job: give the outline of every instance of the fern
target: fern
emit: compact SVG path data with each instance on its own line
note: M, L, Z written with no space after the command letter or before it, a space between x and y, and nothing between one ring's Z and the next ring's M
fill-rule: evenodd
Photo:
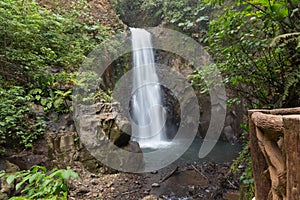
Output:
M283 103L287 98L290 94L291 90L291 88L296 88L300 83L300 70L298 69L296 69L296 70L288 74L286 79L286 83L284 85L284 91L281 98L276 102L277 106L282 107ZM300 93L296 95L298 95L299 97Z
M300 35L300 32L293 32L295 33L291 33L283 34L278 36L273 39L270 45L270 47L275 47L277 46L284 41L288 41L288 42L292 40L297 40L298 37L299 39ZM300 44L300 40L298 39L298 47Z

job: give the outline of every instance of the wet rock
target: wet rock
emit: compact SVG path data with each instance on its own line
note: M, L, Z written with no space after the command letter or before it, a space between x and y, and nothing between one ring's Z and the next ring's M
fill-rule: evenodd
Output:
M143 193L147 195L151 194L150 193L150 190L145 190Z
M7 168L6 164L6 160L2 159L0 159L0 171L5 170L6 170L6 166Z
M154 183L150 186L155 187L160 187L160 184L158 183Z
M82 195L87 193L91 191L90 190L84 187L80 187L82 188L79 188L77 193L78 195Z
M14 185L13 184L9 184L7 183L5 178L1 177L3 178L0 178L0 200L7 200L9 196L10 196L14 189Z
M156 197L158 196L152 195L147 195L149 196L145 196L142 200L158 200L161 198Z
M233 142L235 139L235 135L234 131L230 125L225 127L224 126L223 133L224 133L227 140L228 141L229 141Z
M129 141L128 145L122 148L122 149L133 153L129 154L124 154L124 155L120 157L122 159L121 164L121 168L125 169L129 169L134 172L142 172L144 169L145 164L144 160L143 153L138 143L134 141Z
M98 183L98 181L96 180L92 180L91 183L93 185L97 185Z
M223 196L224 200L239 200L239 191L227 191Z
M49 164L49 159L47 156L43 155L38 155L34 154L31 152L22 152L22 153L14 155L11 156L7 158L7 160L16 165L22 170L26 170L31 168L32 166L37 165L48 166Z
M144 168L144 162L143 155L138 143L130 141L130 137L131 127L130 122L124 117L119 114L119 103L98 103L90 106L81 106L78 110L75 118L76 126L80 136L80 140L88 150L96 159L104 162L108 166L102 167L106 173L114 173L118 171L114 169L136 172L141 172ZM121 151L122 149L126 151Z
M5 193L0 193L0 200L8 200L9 198L7 194Z
M18 166L6 160L6 171L5 169L6 173L13 173L19 171L20 169Z

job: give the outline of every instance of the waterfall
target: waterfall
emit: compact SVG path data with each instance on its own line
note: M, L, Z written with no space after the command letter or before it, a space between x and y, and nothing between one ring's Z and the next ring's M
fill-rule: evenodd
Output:
M164 126L165 122L165 112L162 105L161 94L161 89L155 67L154 55L152 46L151 35L150 33L143 29L135 28L130 28L131 32L133 60L133 86L131 103L132 129L132 135L134 140L138 141L141 147L146 148L158 148L166 145L165 130Z

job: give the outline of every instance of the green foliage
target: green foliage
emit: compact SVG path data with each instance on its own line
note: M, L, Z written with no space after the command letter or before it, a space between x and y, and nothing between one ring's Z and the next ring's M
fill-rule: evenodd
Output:
M237 2L235 6L228 6L220 16L210 22L210 29L207 35L207 41L209 44L208 50L212 53L219 68L222 72L225 82L239 97L244 98L249 107L266 107L271 108L276 107L300 105L300 93L298 89L299 85L299 71L300 67L298 43L298 34L300 27L296 24L299 19L299 12L291 0L290 4L285 1L258 0L256 1L247 1Z
M252 199L254 196L254 181L252 171L252 166L249 148L249 142L246 142L243 146L243 148L241 152L239 153L239 157L233 161L231 168L232 173L238 173L242 171L243 171L241 176L240 177L240 181L244 188L245 186L247 190L247 191L245 195L247 196L246 199ZM246 166L244 170L244 168L240 168L240 166Z
M62 7L58 7L52 11L41 7L33 0L5 0L0 2L0 56L2 72L1 74L7 81L10 80L12 84L25 86L27 92L31 90L30 94L34 96L34 101L40 103L48 111L67 112L69 106L66 101L70 99L72 83L75 75L72 73L78 69L88 53L100 42L104 40L109 34L109 29L102 26L97 22L94 21L86 23L83 12L79 9L86 9L87 2L82 0L75 0L67 11Z
M4 154L4 146L7 144L5 143L14 141L15 144L19 143L21 145L26 148L31 148L33 141L37 139L40 135L44 133L45 125L45 121L40 117L36 115L30 111L30 106L28 102L30 100L30 96L26 95L25 91L22 87L18 86L13 86L8 88L0 88L0 144L0 154Z
M129 1L127 0L114 0L112 1L116 11L124 23L132 27L148 27L157 26L161 21L161 16L160 12L156 12L160 10L160 9L155 7L160 5L153 5L154 1L150 2L152 5L151 10L149 9L147 10L143 8L143 3L146 1L142 0Z
M164 1L163 6L164 20L180 28L188 33L192 33L193 36L198 34L202 32L207 29L207 23L209 19L209 14L210 8L203 3L202 1L188 0L173 1L169 0L170 1Z
M196 69L189 77L191 85L196 89L202 94L208 93L214 88L220 85L219 84L217 78L218 74L219 76L221 75L216 65L210 65L208 66L203 66L202 65L201 70Z
M31 85L31 89L29 93L32 97L31 100L43 106L45 112L49 112L54 110L59 113L64 113L69 112L70 104L71 97L72 91L72 87L76 77L76 73L67 73L63 71L62 73L56 74L51 73L47 74L43 74L43 79L40 79L35 85Z
M104 38L106 33L104 28L97 24L89 26L79 21L74 13L68 14L69 13L59 14L53 13L41 7L33 0L24 1L22 0L5 0L0 2L0 26L1 48L1 56L7 61L19 64L24 71L28 70L31 79L35 80L39 77L39 73L50 67L70 69L78 68L85 57L85 54L91 50L99 40L92 36L91 30L97 31L101 42Z
M152 0L150 1L143 1L142 6L141 4L141 9L150 14L150 15L155 17L158 16L163 20L168 23L172 25L176 28L196 38L200 38L207 29L207 25L209 18L209 14L212 8L206 4L202 1L190 0L179 0L175 1L169 0Z
M12 174L8 174L6 180L8 184L15 184L15 189L17 192L20 188L22 196L18 197L14 197L10 198L11 200L22 199L60 199L62 200L67 199L68 192L68 188L66 182L71 178L78 178L78 174L71 170L71 168L56 170L58 169L54 169L48 173L45 167L39 166L33 166L30 170L17 172Z
M74 85L76 85L73 96L73 101L76 101L75 105L81 105L79 104L86 105L90 105L95 103L97 98L99 94L98 95L101 79L95 71L84 70L86 71L80 73L77 78L74 82Z
M86 1L82 0L73 1L67 9L65 6L57 6L52 8L42 7L34 0L1 0L0 5L0 80L1 84L0 93L0 155L4 152L5 145L14 141L14 145L19 143L23 148L30 148L34 140L44 133L45 123L43 119L32 112L30 105L37 104L42 105L46 113L54 111L60 113L69 112L71 96L71 91L76 74L75 72L81 65L86 56L97 44L105 39L110 33L108 28L104 27L96 21L90 21L90 16L85 14L88 5ZM54 5L60 1L55 1Z
M179 0L175 1L169 0L151 0L147 1L143 0L134 1L120 0L113 0L117 11L120 15L123 21L131 26L144 27L155 26L159 25L163 21L167 22L182 30L183 30L187 33L196 33L192 36L198 35L198 32L203 30L207 28L208 17L209 11L209 7L201 1L193 0Z
M240 177L240 181L243 187L245 187L247 192L246 193L245 199L252 199L254 196L254 181L252 171L252 164L250 155L249 144L249 139L247 133L248 131L249 133L249 129L248 125L241 124L241 128L246 132L242 135L242 139L244 140L243 148L241 152L239 154L238 158L234 160L231 166L231 169L232 173L238 173L242 171L242 175ZM245 170L244 167L239 167L241 166L245 166Z

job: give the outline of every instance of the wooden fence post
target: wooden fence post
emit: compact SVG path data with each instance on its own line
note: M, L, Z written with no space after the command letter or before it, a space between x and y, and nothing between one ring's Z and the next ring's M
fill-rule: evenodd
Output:
M252 163L255 188L255 200L300 200L300 107L297 108L280 109L270 110L249 110L248 112L250 132L250 147Z

